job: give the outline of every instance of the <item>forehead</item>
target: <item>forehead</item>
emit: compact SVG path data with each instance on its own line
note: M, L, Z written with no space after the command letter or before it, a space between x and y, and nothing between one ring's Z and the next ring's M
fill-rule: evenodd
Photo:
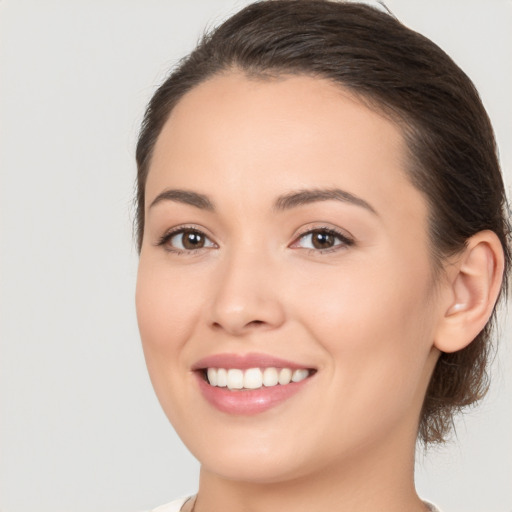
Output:
M394 123L365 105L348 91L324 79L307 76L288 76L275 79L252 79L238 72L216 76L197 86L184 96L173 110L156 143L146 189L146 204L165 187L202 188L201 192L215 191L222 195L244 193L244 202L270 200L289 189L320 187L338 187L376 203L376 208L398 210L409 215L424 215L424 200L421 193L412 186L406 171L406 147L400 128Z

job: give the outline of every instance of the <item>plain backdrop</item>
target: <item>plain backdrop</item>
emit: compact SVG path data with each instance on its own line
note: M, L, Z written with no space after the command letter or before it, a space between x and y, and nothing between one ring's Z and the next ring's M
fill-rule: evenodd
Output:
M198 465L181 444L160 409L146 374L134 312L134 290L137 260L131 232L135 142L144 106L172 64L192 48L205 27L215 25L249 2L230 0L179 1L163 0L0 0L0 184L1 218L0 503L1 512L133 512L146 509L196 490ZM458 438L443 448L418 457L417 483L420 495L438 504L446 512L511 512L512 508L512 372L511 329L504 327L494 370L493 388L485 402L458 422ZM432 38L473 78L494 123L507 182L512 184L512 2L505 0L388 0L387 5L406 24Z

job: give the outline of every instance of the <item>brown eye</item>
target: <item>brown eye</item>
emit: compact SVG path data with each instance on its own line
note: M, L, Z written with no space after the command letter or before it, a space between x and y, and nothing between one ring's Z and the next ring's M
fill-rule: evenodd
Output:
M331 229L324 228L314 229L305 233L299 237L298 241L294 243L293 247L298 247L308 249L321 251L346 247L353 245L354 241L341 233L338 232Z
M205 237L200 233L192 231L187 232L183 232L181 236L182 236L182 244L184 249L191 250L204 247L205 243Z
M181 229L163 237L163 238L159 244L164 245L170 250L180 252L193 251L199 249L215 247L215 245L205 234L198 230L192 229Z
M326 249L330 248L334 246L336 241L336 237L332 234L328 232L319 230L314 230L316 231L311 232L311 241L314 248L319 249Z

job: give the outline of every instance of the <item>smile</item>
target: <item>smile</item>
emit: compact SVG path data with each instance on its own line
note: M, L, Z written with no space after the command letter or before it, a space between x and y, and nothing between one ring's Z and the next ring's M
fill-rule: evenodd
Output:
M231 369L209 367L205 371L206 379L211 386L233 390L253 390L265 387L283 386L288 385L292 382L296 383L308 378L313 371L303 368L298 369L270 367L264 368L253 368L245 369L229 368Z
M304 389L313 379L318 370L307 366L302 362L286 360L266 354L256 353L242 354L228 354L224 353L206 357L195 363L192 367L200 393L209 405L223 413L242 416L259 414L287 402Z

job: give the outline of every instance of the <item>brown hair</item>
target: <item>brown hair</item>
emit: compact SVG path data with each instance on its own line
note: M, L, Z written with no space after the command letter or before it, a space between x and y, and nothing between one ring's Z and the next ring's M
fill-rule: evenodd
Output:
M174 106L192 88L216 74L235 69L259 79L287 74L306 74L327 79L351 91L374 108L391 117L402 128L410 154L409 176L414 185L423 192L429 205L431 246L435 268L439 269L444 258L462 251L468 238L482 230L493 230L501 241L505 255L505 275L501 291L506 288L510 260L507 206L492 127L475 87L462 70L433 42L403 25L392 16L366 5L325 0L269 0L250 4L203 38L193 52L182 61L155 93L147 108L136 151L138 169L136 206L137 210L136 226L139 251L143 237L145 184L155 143ZM455 353L442 353L435 368L424 402L419 425L419 437L426 443L444 441L452 425L454 413L482 398L488 387L487 370L492 326L495 316L470 345Z

